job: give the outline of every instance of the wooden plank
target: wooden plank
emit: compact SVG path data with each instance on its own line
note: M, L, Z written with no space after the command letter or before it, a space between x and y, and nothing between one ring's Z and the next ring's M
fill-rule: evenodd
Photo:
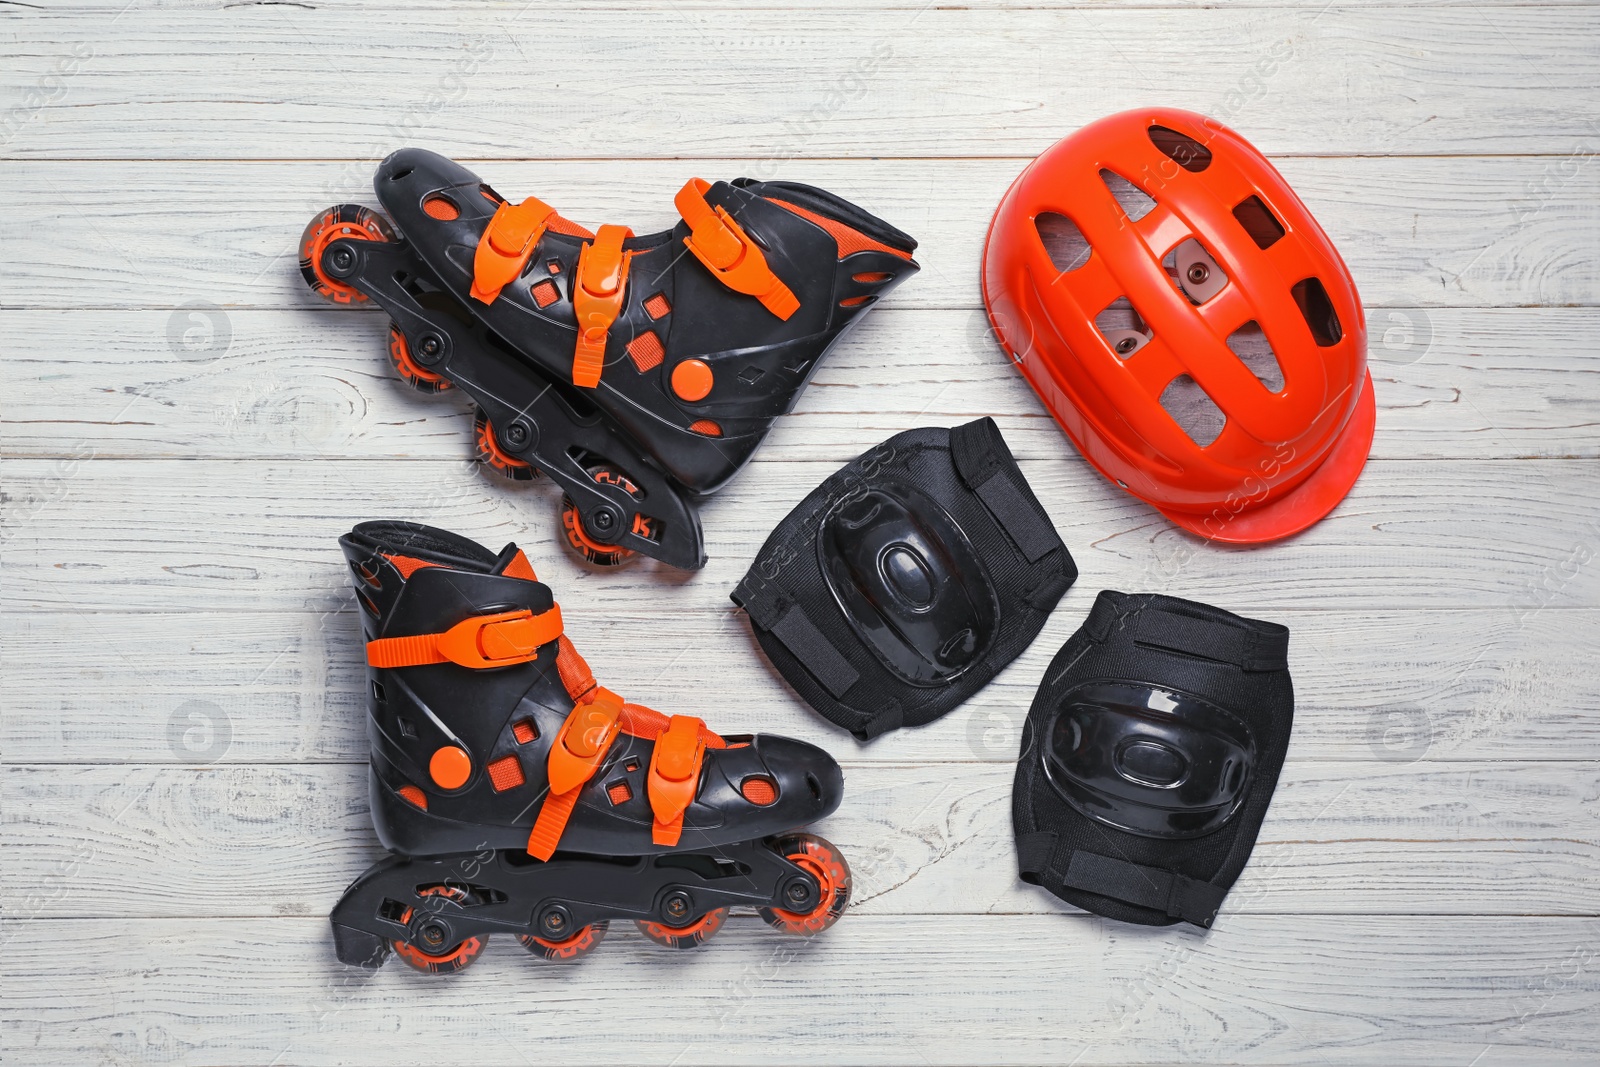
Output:
M392 962L374 975L345 970L333 961L325 921L312 918L5 921L10 942L6 1051L33 1064L157 1058L173 1064L377 1064L442 1062L464 1053L480 1064L575 1063L643 1063L764 1063L774 1056L806 1063L1074 1064L1193 1063L1436 1065L1593 1063L1600 1046L1591 1021L1600 996L1595 955L1600 923L1590 919L1234 917L1204 936L1189 930L1146 930L1065 914L966 918L854 916L813 942L782 940L752 917L737 917L691 958L669 954L619 926L592 957L571 968L542 966L510 942L495 942L475 967L440 987Z
M1 884L7 916L69 918L325 915L345 886L381 854L369 823L366 765L323 764L295 767L6 766L0 776L9 803L4 840L9 861ZM1600 784L1600 762L1506 762L1288 764L1251 862L1224 907L1224 919L1243 914L1595 915L1593 887L1600 878L1600 821L1591 799ZM1055 914L1061 910L1050 896L1017 880L1011 825L1012 766L1005 764L851 764L847 766L848 795L838 813L812 827L839 847L856 870L854 907L867 914Z
M12 60L0 74L0 97L19 100L4 150L10 157L186 158L380 155L401 135L462 155L520 155L540 158L743 155L752 157L1030 155L1091 119L1166 96L1247 129L1266 151L1278 153L1569 153L1596 138L1584 110L1571 104L1600 78L1600 58L1586 45L1600 28L1594 9L1471 6L1452 26L1432 7L1268 7L1244 19L1221 7L976 10L940 7L853 10L848 18L785 9L719 14L670 9L651 19L627 7L584 11L526 5L487 16L475 10L249 5L210 9L138 9L19 10L10 22ZM272 62L240 63L240 41ZM1043 62L1050 52L1070 54L1071 62Z
M98 458L344 457L458 461L471 449L471 404L460 393L420 396L394 376L383 348L387 337L381 312L351 313L329 307L326 312L239 310L204 314L181 311L5 311L10 344L0 369L5 455L72 458L90 440ZM1371 349L1381 429L1372 454L1384 459L1600 457L1600 309L1514 309L1373 308ZM766 455L843 462L862 450L862 417L950 424L994 413L1014 454L1033 460L1072 448L992 339L982 310L914 310L889 308L870 318L833 352L767 447ZM215 347L188 349L181 338L190 329Z
M298 237L315 212L340 201L370 202L374 160L350 159L348 143L331 161L119 162L110 181L104 163L93 161L22 161L9 163L10 201L0 220L0 242L8 248L6 308L177 307L199 302L222 306L311 308L316 302L297 273ZM1592 305L1600 303L1600 263L1576 251L1600 243L1600 220L1591 207L1600 197L1600 168L1567 158L1279 158L1283 173L1322 223L1348 263L1369 307ZM990 215L1026 158L964 160L792 160L775 169L775 176L817 184L855 201L917 237L923 272L897 289L885 307L979 307L979 255ZM536 193L583 223L626 222L641 233L671 225L673 193L694 173L711 179L763 173L750 159L485 161L472 166L509 196ZM395 131L385 148L418 141L440 147L431 137ZM1374 326L1393 325L1374 313ZM1296 117L1311 113L1296 101Z
M548 483L523 483L520 492L466 464L393 461L10 460L8 547L0 566L11 610L329 610L348 602L348 575L333 540L360 519L399 517L434 523L497 545L513 539L525 545L564 600L606 614L652 602L670 582L673 610L730 611L725 597L755 557L775 521L837 467L812 461L781 462L777 448L763 453L703 510L710 564L691 576L647 561L619 573L586 574L554 543L556 494ZM1600 574L1591 564L1600 535L1591 501L1600 495L1600 467L1565 460L1372 462L1338 510L1293 540L1251 550L1207 546L1099 478L1075 455L1023 462L1024 472L1078 561L1082 584L1069 601L1087 607L1092 591L1103 587L1175 592L1246 612L1315 605L1329 596L1343 609L1499 607L1510 610L1509 623L1545 606L1600 605ZM863 449L886 434L881 416L864 416Z
M244 611L146 614L9 611L0 616L0 642L6 650L5 715L0 722L0 746L12 763L296 763L365 760L365 685L356 615ZM1362 761L1557 760L1600 755L1600 650L1590 637L1600 631L1600 611L1584 609L1347 610L1309 604L1262 612L1292 627L1291 659L1297 702L1291 761ZM597 601L594 584L560 595L568 631L608 686L662 711L698 714L724 733L768 731L806 738L849 762L983 761L1008 764L1017 757L1022 722L1046 666L1092 603L1092 587L1072 592L1028 651L972 699L937 723L862 746L817 716L783 684L754 644L743 616L679 589L671 592L674 636L663 633L664 590L645 608Z

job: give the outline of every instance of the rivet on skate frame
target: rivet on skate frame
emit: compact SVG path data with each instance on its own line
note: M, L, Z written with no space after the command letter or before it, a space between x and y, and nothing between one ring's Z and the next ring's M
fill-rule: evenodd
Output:
M505 443L511 448L520 449L528 444L531 436L531 430L526 422L519 420L507 426L504 433Z
M784 894L788 902L793 906L793 910L802 910L815 903L815 895L812 884L809 880L802 878L796 878L786 887Z
M446 352L446 344L442 336L436 333L429 332L424 334L419 338L414 356L417 362L427 366L433 366L442 361Z
M663 903L663 914L670 921L677 923L682 923L689 917L691 903L687 894L679 890L669 895Z
M539 924L543 935L553 940L560 940L565 938L571 926L571 918L565 908L559 905L553 905L545 910L540 917Z
M421 940L431 948L437 948L443 945L448 933L443 926L437 923L429 923L422 927L419 933Z
M357 265L357 257L353 250L346 247L339 247L331 250L324 261L324 269L331 275L338 278L343 278L353 274Z

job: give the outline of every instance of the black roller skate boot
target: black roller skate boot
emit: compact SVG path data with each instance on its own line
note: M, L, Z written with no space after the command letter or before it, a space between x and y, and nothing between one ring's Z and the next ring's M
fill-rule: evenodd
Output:
M583 230L534 197L512 205L461 165L431 152L408 148L382 162L373 183L387 216L349 204L327 209L308 225L301 247L301 270L312 288L337 303L375 302L391 314L390 355L402 377L427 392L458 386L478 404L477 449L490 466L516 479L543 472L562 485L564 542L593 563L609 566L642 553L679 567L700 568L706 560L695 501L719 488L747 462L778 416L789 411L829 348L878 300L915 271L915 240L839 197L808 186L785 182L688 182L674 200L682 218L673 229L639 237L622 225Z
M849 903L850 870L833 845L799 829L835 811L842 797L843 773L829 754L807 743L770 735L721 737L692 716L668 716L623 700L597 682L563 632L560 610L515 544L496 555L464 537L407 522L367 522L341 538L362 607L369 664L370 805L379 840L392 853L352 883L330 916L339 959L376 968L392 950L416 969L436 973L459 970L477 958L491 932L513 933L533 954L557 960L578 958L598 944L613 917L632 919L647 936L669 947L692 947L716 932L733 904L755 907L770 925L801 935L830 927Z

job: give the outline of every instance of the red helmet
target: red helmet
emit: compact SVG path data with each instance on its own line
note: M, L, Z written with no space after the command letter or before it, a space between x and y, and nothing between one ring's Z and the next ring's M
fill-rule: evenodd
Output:
M1225 542L1259 543L1298 533L1328 513L1349 492L1365 463L1374 431L1375 399L1366 363L1366 326L1349 270L1307 209L1263 155L1234 131L1190 111L1153 108L1121 113L1095 122L1050 148L1023 171L1000 202L986 240L982 283L990 320L1000 341L1083 455L1103 474L1189 531Z

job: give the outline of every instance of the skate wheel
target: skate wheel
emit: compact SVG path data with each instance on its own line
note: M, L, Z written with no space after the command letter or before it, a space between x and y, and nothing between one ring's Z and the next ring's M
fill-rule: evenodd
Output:
M783 836L773 841L770 847L815 877L821 888L820 900L816 907L804 913L772 908L758 909L762 919L775 928L791 934L806 936L819 933L835 923L848 906L852 887L852 877L848 866L835 846L820 836L808 833L795 833Z
M674 949L689 949L702 944L721 928L730 909L724 907L711 910L695 922L683 927L673 927L643 920L636 920L636 924L644 935L661 946Z
M477 458L500 475L514 481L526 481L534 479L539 473L537 468L505 452L499 442L487 415L482 409L478 409L475 416L474 438Z
M435 953L404 940L395 939L392 943L395 953L403 962L422 973L435 974L453 973L464 969L478 959L486 946L487 936L475 936L466 939L447 950ZM461 889L444 886L433 886L419 891L419 896L444 896L457 900L464 900L467 894ZM408 923L413 915L412 909L408 908L399 919L403 923Z
M559 941L554 941L531 935L519 935L519 941L528 951L547 960L562 962L571 962L581 958L594 950L604 938L609 927L609 920L600 920L584 927L570 937Z
M428 394L435 394L449 388L452 384L441 375L428 371L415 361L410 352L405 336L396 323L391 322L388 349L390 360L400 378L413 388Z
M329 302L341 304L358 304L367 302L367 297L354 287L322 274L321 257L325 246L335 240L348 237L372 241L394 241L395 234L390 224L381 214L361 205L343 204L325 210L313 218L303 233L300 245L300 267L303 278L311 289Z
M637 550L607 543L592 536L583 525L580 511L569 495L563 494L561 512L564 541L569 549L590 565L602 568L618 567L631 561L639 555ZM595 467L589 472L597 484L616 485L631 495L637 495L637 489L626 476L607 467ZM650 521L641 515L635 512L633 532L647 538L651 536Z

